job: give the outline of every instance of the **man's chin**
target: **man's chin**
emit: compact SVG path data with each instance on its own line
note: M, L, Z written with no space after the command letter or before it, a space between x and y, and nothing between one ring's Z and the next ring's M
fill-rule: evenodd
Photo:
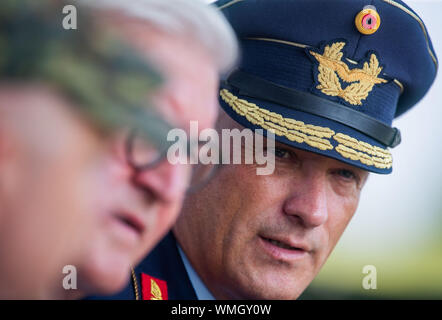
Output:
M283 275L284 271L279 272L275 272L275 270L267 270L267 272L261 269L261 272L254 272L254 278L240 279L236 280L237 292L241 292L241 297L235 297L237 298L249 300L296 300L308 286L310 282L301 274L291 274Z
M280 283L279 287L274 287L273 285L268 287L263 287L253 292L250 291L245 295L243 299L260 300L296 300L301 294L305 289L305 288L302 289L294 287L288 288L281 284Z
M91 264L84 268L82 274L79 274L80 279L79 283L79 289L83 289L80 286L81 284L89 296L104 296L116 294L122 290L128 285L130 278L130 264L122 263L121 261L110 260L109 263L103 264Z

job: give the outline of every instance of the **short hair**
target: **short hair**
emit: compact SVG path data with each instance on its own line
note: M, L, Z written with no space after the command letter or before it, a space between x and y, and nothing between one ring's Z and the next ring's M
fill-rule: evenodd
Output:
M77 0L81 3L99 9L120 11L127 16L143 19L154 27L166 33L187 36L191 36L203 46L214 59L221 73L229 71L236 63L238 56L238 43L233 29L216 7L207 4L199 0L92 0Z

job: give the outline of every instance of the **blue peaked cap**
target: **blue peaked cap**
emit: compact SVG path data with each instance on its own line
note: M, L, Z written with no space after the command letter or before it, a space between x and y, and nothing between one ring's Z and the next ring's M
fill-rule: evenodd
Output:
M393 119L407 111L423 98L435 79L438 63L428 32L423 22L415 12L402 1L396 0L220 0L215 3L231 24L236 32L242 48L242 58L238 68L221 84L220 97L221 106L235 121L248 128L274 131L277 140L290 146L324 155L373 172L386 174L392 172L392 157L389 149L400 143L400 131L392 126Z

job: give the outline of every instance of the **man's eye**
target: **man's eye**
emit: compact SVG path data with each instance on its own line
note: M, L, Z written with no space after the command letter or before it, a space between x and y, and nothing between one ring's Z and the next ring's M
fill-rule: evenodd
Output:
M275 148L274 151L275 156L281 159L287 159L291 157L291 152L288 150L280 148Z
M356 174L350 170L344 169L338 169L336 173L341 177L348 180L353 180L358 181L358 178Z

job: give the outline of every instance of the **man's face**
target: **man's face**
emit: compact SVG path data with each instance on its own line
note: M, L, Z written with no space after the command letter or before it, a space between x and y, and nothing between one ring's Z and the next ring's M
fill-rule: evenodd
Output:
M296 299L314 278L334 247L357 208L360 192L368 174L364 171L336 160L276 143L275 172L267 176L256 176L256 165L224 165L202 192L190 196L185 200L183 209L174 230L179 241L199 275L216 298ZM240 127L224 114L219 127L226 128Z
M101 163L106 154L106 146L102 139L79 117L75 116L66 100L55 92L40 86L8 86L0 88L0 201L0 298L48 298L61 297L68 292L62 288L63 266L68 265L79 267L78 261L88 244L90 236L94 230L93 224L100 183L95 177L101 169Z
M112 191L105 187L103 196L109 198L103 211L114 212L117 219L106 219L109 215L104 214L102 221L98 225L86 259L84 275L84 283L97 289L100 294L107 294L119 289L126 283L130 274L129 267L134 266L147 254L172 226L181 208L182 200L190 179L191 169L189 165L172 165L165 159L157 167L136 173L128 164L124 156L124 134L116 149L116 156L108 165L114 173L110 175L106 173L101 180L112 186ZM115 19L122 19L117 25L124 38L149 60L152 65L163 73L165 83L151 99L153 105L172 125L187 130L191 119L198 121L199 130L213 126L218 111L217 92L218 77L216 65L203 49L191 41L152 30L146 23L140 20L133 20L116 15Z
M105 137L98 135L91 125L72 111L72 106L53 92L39 88L27 91L15 88L2 90L2 102L9 115L8 105L15 108L14 119L7 121L20 137L10 153L9 161L0 158L0 202L2 206L0 218L0 255L9 259L0 259L0 273L7 276L9 282L0 280L2 288L8 287L8 296L25 297L46 297L79 296L86 294L112 294L128 282L130 270L164 235L174 222L181 207L182 200L190 179L191 169L189 165L170 165L166 159L153 169L142 171L134 170L126 158L125 147L129 130ZM185 41L154 32L151 39L138 34L128 38L149 58L153 47L156 67L165 74L165 84L156 94L151 103L173 125L186 129L190 120L197 120L200 130L213 126L217 113L217 68L202 48ZM78 290L65 291L62 286L63 268L67 264L76 266L78 273ZM12 142L10 131L0 137L0 147L2 140Z

